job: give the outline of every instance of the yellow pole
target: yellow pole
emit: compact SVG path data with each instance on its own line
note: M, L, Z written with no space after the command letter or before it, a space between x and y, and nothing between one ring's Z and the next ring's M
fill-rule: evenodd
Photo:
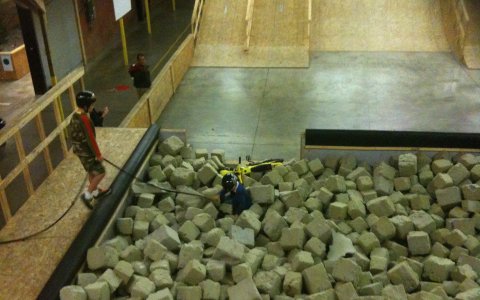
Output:
M149 0L145 0L144 2L146 14L147 24L147 29L149 34L151 34L151 26L150 13Z
M172 5L173 11L176 11L176 1L174 0L172 0Z
M128 66L128 57L127 48L125 31L124 26L123 18L120 18L119 21L121 37L123 53L124 62L125 66Z

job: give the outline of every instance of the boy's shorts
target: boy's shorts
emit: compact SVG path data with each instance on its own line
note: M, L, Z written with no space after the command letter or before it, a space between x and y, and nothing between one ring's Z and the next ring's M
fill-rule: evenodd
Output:
M89 157L79 156L82 165L87 172L90 173L102 174L105 173L105 169L102 163L96 160L96 157L92 156L93 157Z

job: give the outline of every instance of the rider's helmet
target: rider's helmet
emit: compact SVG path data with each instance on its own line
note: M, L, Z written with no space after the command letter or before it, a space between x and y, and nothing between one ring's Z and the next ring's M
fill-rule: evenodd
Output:
M80 91L76 96L76 105L80 108L82 108L86 113L90 107L96 100L95 94L93 92L89 91Z
M222 187L223 187L225 191L232 191L235 186L237 185L238 179L236 175L232 174L227 174L223 176L222 181Z

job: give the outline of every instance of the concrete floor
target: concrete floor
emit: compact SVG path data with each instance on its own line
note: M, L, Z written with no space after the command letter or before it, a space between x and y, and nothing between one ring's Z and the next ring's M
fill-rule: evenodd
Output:
M480 71L471 71L460 65L450 53L416 53L346 52L320 52L312 54L310 69L276 69L190 68L176 94L163 113L158 122L163 128L186 128L189 142L196 148L225 149L228 159L249 155L255 160L277 157L298 158L300 154L300 135L306 128L325 129L356 129L453 132L477 132L480 125Z

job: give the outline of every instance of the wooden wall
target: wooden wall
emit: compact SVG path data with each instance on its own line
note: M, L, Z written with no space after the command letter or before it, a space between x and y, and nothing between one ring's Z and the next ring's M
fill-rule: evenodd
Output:
M480 69L480 2L476 0L441 0L441 6L444 28L450 48L457 58L465 64L469 68L476 69Z
M300 1L284 0L209 0L205 2L192 66L243 67L308 67L309 63L308 46L308 9L309 1L305 0Z
M162 112L170 100L179 84L180 84L192 61L194 45L193 36L190 34L180 46L167 63L159 74L155 78L150 89L145 93L120 125L120 127L147 127L154 123L160 116Z

